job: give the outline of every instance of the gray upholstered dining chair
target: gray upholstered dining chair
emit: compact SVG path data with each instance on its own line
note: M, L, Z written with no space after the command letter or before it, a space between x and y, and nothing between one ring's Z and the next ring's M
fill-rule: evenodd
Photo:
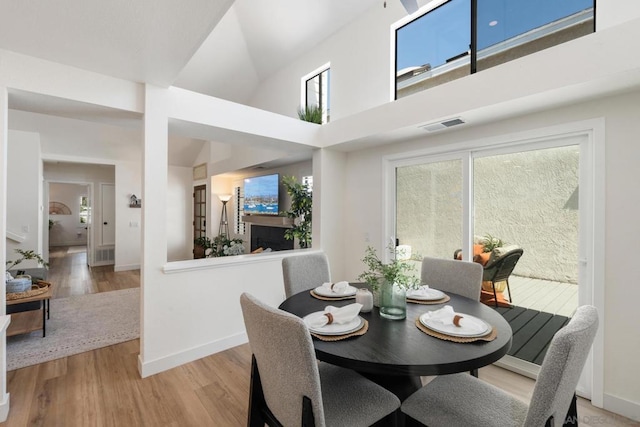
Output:
M481 292L483 272L482 266L478 263L447 259L424 257L421 269L421 282L441 291L450 292L479 301Z
M287 298L296 293L306 290L316 288L326 282L330 282L330 272L328 259L325 253L313 253L305 255L293 256L282 259L282 265L284 282L285 294Z
M242 293L240 300L250 346L253 353L248 426L263 426L265 422L271 426L348 426L395 425L399 413L400 401L394 394L351 370L316 361L311 335L302 319L284 311L270 307L247 293Z
M568 324L557 332L551 342L540 370L529 405L507 393L470 375L460 374L440 376L416 392L403 402L402 410L409 418L409 426L413 420L432 427L443 426L484 426L518 426L533 427L562 425L570 407L575 404L575 389L597 330L598 324L597 310L592 306L580 306Z

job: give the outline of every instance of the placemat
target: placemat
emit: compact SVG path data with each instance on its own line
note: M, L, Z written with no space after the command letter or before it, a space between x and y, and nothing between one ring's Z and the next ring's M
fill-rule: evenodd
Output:
M364 323L362 327L358 330L348 334L344 335L322 335L314 333L311 333L312 336L323 341L337 341L349 338L351 337L364 335L368 330L368 321L364 318Z
M43 281L39 281L32 285L32 289L28 291L23 292L9 293L6 294L6 300L14 300L26 298L35 296L44 293L48 291L51 283Z
M479 337L457 337L444 334L430 329L425 326L420 322L418 317L415 322L416 325L420 330L428 335L444 340L460 343L468 343L478 341L490 341L494 340L497 336L497 331L495 327L492 328L491 332L483 336Z
M322 296L314 292L314 290L309 291L313 297L321 300L328 301L336 301L340 300L353 299L355 298L355 293L354 295L339 297L328 297Z
M449 301L450 297L446 294L444 297L438 300L420 300L407 297L407 302L410 303L421 304L426 305L441 304Z

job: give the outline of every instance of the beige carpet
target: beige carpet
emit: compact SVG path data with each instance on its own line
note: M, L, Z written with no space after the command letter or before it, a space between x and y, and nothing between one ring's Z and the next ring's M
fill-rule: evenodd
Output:
M140 308L140 288L130 289L56 299L50 301L50 318L47 322L46 337L42 338L42 330L7 338L7 370L9 371L36 364L139 338Z

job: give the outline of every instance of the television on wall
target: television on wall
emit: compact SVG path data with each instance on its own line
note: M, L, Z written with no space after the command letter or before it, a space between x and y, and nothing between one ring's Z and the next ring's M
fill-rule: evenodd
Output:
M268 175L246 178L244 180L244 214L279 215L279 174Z

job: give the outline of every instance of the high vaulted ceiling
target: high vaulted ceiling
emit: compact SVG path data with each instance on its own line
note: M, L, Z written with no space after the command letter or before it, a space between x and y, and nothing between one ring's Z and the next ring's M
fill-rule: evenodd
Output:
M267 1L245 0L186 0L179 1L155 0L93 0L27 1L0 0L0 48L128 80L166 86L175 84L185 88L239 102L247 100L260 81L308 49L314 46L376 4L379 0L275 0Z

